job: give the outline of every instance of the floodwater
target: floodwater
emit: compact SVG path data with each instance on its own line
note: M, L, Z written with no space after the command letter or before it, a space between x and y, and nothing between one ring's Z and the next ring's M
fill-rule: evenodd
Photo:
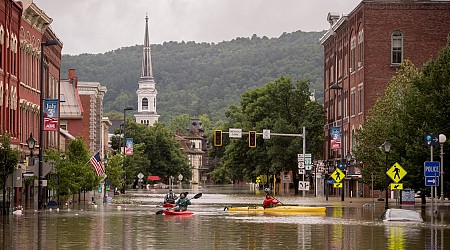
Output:
M337 197L330 197L329 202L322 198L295 196L276 196L282 203L292 205L327 206L326 212L321 214L268 214L241 212L235 213L224 211L225 206L254 205L262 204L263 195L250 194L246 192L230 192L226 190L197 190L189 190L188 197L192 198L196 193L203 192L202 198L192 200L192 205L188 208L195 213L189 216L168 216L155 214L160 210L165 190L140 190L130 191L120 200L121 204L116 203L103 205L84 204L80 207L62 208L58 210L37 212L33 210L26 210L22 216L8 216L2 219L2 226L0 230L1 245L3 249L365 249L445 249L450 243L450 203L440 206L437 220L430 217L430 207L412 206L407 208L419 211L424 218L425 223L384 223L379 219L384 210L384 202L376 202L375 206L368 206L372 199L347 198L344 203ZM395 207L394 200L389 206Z

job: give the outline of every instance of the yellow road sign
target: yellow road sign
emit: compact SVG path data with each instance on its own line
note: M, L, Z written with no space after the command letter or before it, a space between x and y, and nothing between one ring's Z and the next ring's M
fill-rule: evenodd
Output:
M403 169L400 165L401 164L396 163L385 173L396 183L397 183L407 174L406 170Z
M342 181L345 177L345 174L338 168L336 168L336 169L331 175L332 178L338 183Z
M391 183L390 185L390 189L393 190L403 190L403 183Z
M333 184L334 188L342 188L343 187L343 183L335 183Z

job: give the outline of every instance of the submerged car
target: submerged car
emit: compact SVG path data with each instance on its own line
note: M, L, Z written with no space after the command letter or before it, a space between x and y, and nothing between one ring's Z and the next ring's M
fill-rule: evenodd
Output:
M404 209L387 209L383 214L381 217L382 220L386 222L389 221L401 221L405 222L409 221L414 222L423 222L423 218L422 218L421 214L416 211L412 210Z

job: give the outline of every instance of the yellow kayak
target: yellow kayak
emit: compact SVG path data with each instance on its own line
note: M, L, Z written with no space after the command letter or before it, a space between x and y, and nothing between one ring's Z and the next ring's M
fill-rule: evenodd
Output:
M257 206L237 207L228 207L224 208L230 212L265 212L274 213L278 212L283 213L290 213L288 212L295 213L323 213L326 211L326 207L314 207L296 206L292 206L280 205L282 206L278 206L269 208L265 208L261 206Z

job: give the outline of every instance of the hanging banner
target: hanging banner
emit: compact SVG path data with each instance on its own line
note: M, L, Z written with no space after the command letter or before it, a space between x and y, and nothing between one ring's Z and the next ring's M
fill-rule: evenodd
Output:
M125 153L127 155L133 155L133 146L134 148L133 142L133 138L126 138L126 142Z
M44 108L43 106L44 112L44 125L43 130L46 131L58 131L58 120L59 116L58 111L58 99L44 99Z
M331 141L331 149L340 149L341 147L341 138L340 127L331 127L330 131Z

